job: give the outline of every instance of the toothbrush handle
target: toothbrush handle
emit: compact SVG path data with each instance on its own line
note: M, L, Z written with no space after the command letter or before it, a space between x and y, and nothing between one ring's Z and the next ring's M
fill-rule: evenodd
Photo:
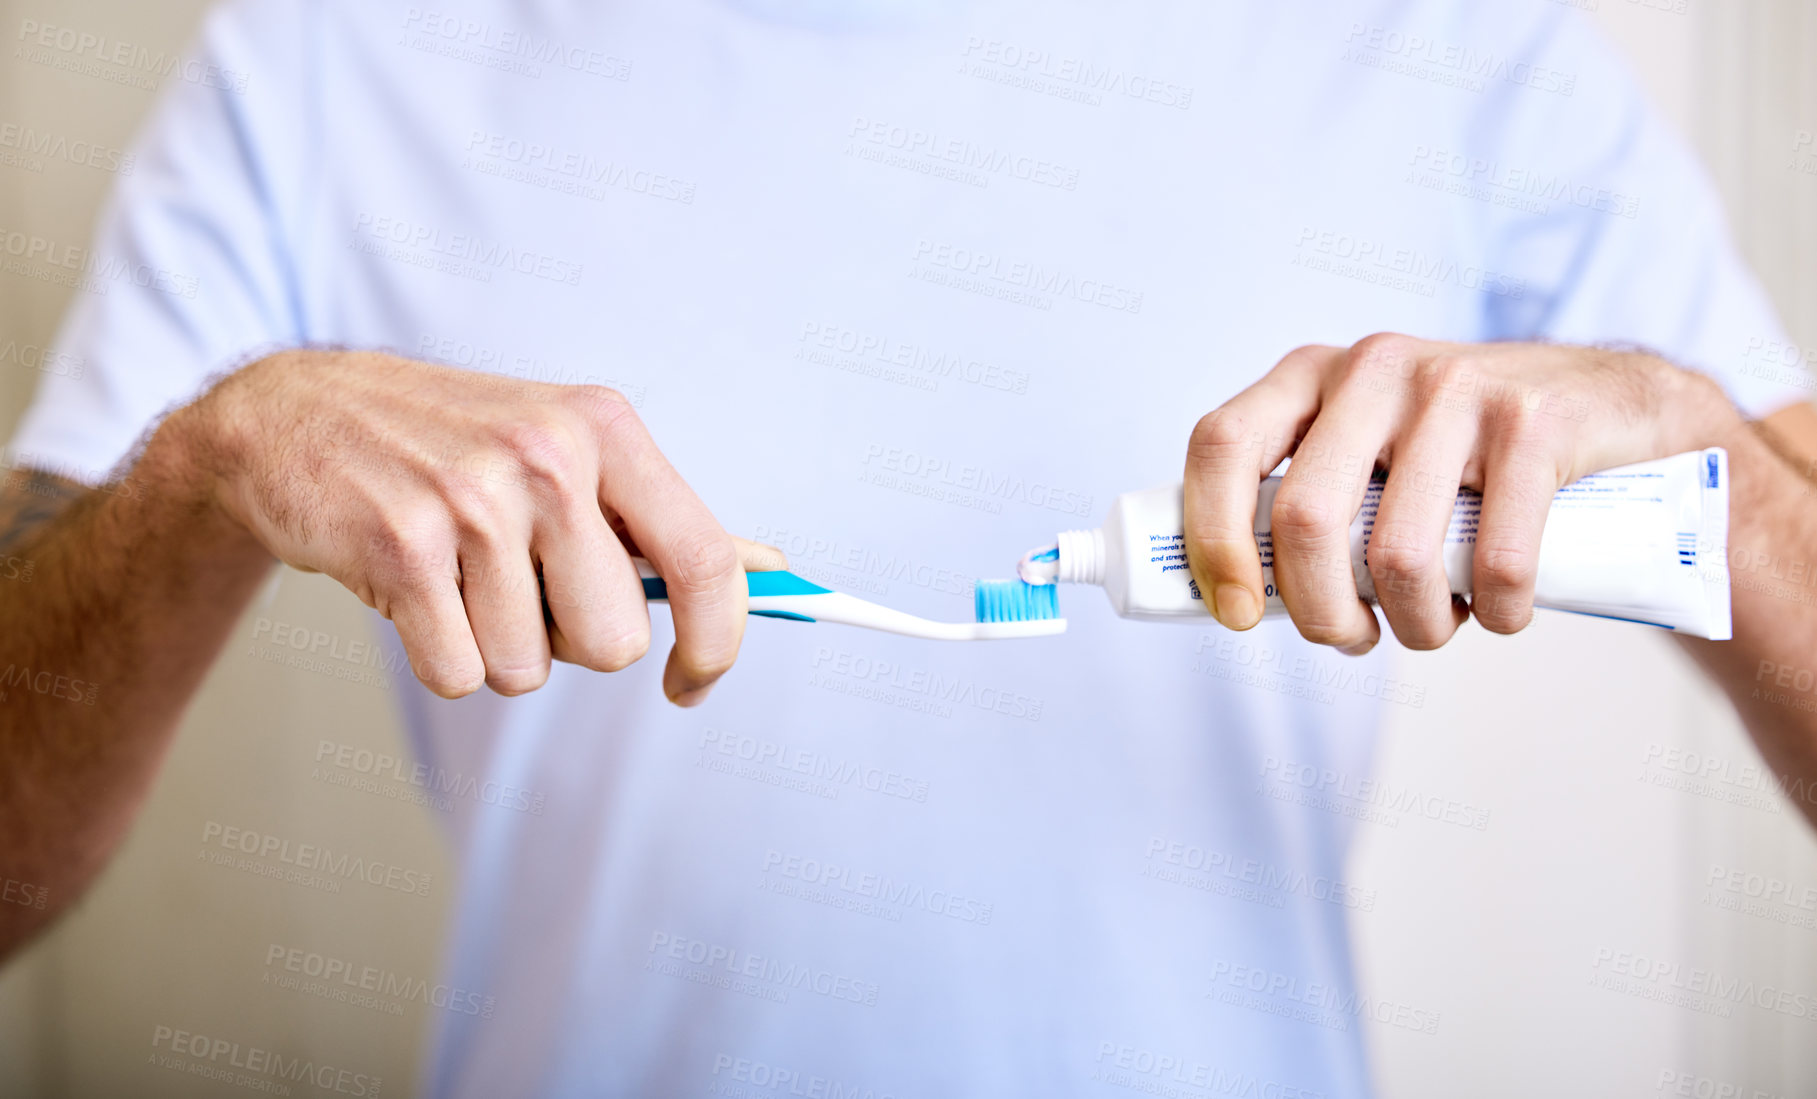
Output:
M752 599L831 594L830 590L785 570L746 573L749 595ZM645 560L635 559L641 577L646 600L650 602L667 602L666 582L654 573ZM770 609L752 609L749 613L761 616L794 620L813 621L808 615L785 609L774 608Z
M1067 623L1061 618L1019 622L954 623L929 620L825 588L785 570L746 573L751 603L750 615L801 621L837 623L930 640L957 641L989 640L1046 636L1064 632ZM643 559L634 559L642 579L647 601L667 602L666 584Z

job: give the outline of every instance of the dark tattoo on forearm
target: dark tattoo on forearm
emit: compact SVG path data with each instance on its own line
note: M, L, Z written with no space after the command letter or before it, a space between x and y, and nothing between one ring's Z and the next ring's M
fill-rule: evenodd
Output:
M29 468L8 469L0 483L0 555L24 548L35 535L88 491L80 483Z

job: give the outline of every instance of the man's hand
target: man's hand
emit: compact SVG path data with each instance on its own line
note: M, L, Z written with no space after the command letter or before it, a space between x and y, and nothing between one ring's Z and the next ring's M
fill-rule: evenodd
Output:
M485 683L501 694L516 695L543 685L553 658L608 672L625 668L647 651L651 628L632 552L645 555L667 583L677 639L664 673L664 692L679 705L694 705L734 662L746 620L745 568L783 568L779 553L731 538L660 452L627 400L603 387L549 385L446 368L379 354L298 350L275 355L242 369L168 421L221 508L282 562L331 575L395 623L419 679L442 697L462 697Z
M1271 511L1275 584L1297 628L1309 640L1360 656L1381 638L1376 616L1357 594L1348 534L1375 469L1388 471L1367 557L1378 600L1398 639L1410 649L1432 649L1444 644L1471 613L1492 632L1515 633L1530 622L1542 530L1555 492L1587 473L1715 445L1742 422L1714 382L1646 354L1550 345L1437 343L1383 333L1346 349L1317 346L1296 349L1256 383L1198 422L1191 437L1185 471L1185 521L1191 571L1221 623L1238 630L1254 627L1262 612L1262 576L1253 523L1260 480L1292 455ZM1470 605L1451 595L1441 555L1458 487L1483 492Z

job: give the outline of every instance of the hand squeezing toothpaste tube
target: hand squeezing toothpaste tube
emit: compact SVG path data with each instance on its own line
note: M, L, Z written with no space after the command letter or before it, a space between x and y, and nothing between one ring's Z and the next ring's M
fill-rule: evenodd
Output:
M1649 624L1697 637L1726 641L1731 635L1727 548L1729 483L1725 450L1713 448L1593 473L1558 491L1550 507L1542 537L1534 606ZM1115 501L1103 528L1062 532L1054 544L1026 554L1019 567L1021 582L1038 586L1064 582L1102 585L1119 615L1132 619L1170 621L1203 619L1209 611L1188 568L1180 484L1125 494ZM1458 494L1444 544L1445 571L1453 594L1470 595L1480 496L1467 489ZM1376 589L1366 559L1383 482L1374 480L1350 529L1351 559L1359 595L1373 603ZM1262 483L1254 528L1264 573L1264 617L1287 613L1274 585L1270 512L1281 478L1269 477Z

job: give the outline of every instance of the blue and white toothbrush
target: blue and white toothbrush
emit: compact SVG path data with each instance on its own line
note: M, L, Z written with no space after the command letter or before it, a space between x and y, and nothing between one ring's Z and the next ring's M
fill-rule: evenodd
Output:
M1055 585L1029 585L1021 580L977 580L975 594L976 622L968 623L935 621L912 615L818 585L793 573L779 570L747 573L750 614L798 621L839 623L924 639L955 641L1017 639L1054 635L1066 631L1066 621L1058 615ZM634 558L648 602L667 602L666 584L643 558Z

